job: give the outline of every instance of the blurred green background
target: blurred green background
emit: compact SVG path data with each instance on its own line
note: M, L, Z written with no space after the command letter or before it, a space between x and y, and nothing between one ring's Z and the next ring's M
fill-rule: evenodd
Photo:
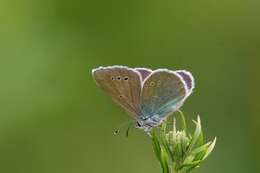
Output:
M218 136L216 149L197 172L204 173L255 173L259 172L260 118L259 94L260 82L260 1L252 0L168 0L164 1L146 0L128 0L90 1L76 0L72 1L60 0L0 0L0 7L0 110L0 173L109 173L160 173L160 167L153 153L150 139L140 131L133 131L128 138L113 135L114 128L129 119L126 113L113 103L95 84L91 76L91 69L100 66L119 64L135 67L186 69L194 74L196 81L196 90L182 108L190 121L200 114L205 132L208 139Z

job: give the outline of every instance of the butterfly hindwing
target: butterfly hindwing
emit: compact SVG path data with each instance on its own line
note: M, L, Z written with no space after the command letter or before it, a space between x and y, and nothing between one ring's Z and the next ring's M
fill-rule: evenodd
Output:
M188 91L187 97L188 96L192 93L192 92L194 88L194 79L191 73L185 70L178 70L180 71L176 71L182 78L184 81L187 87Z
M155 115L163 119L164 118L171 113L179 109L183 102L188 92L188 89L182 77L176 72L164 69L160 69L154 71L148 76L144 82L142 91L141 96L141 104L142 113L144 117L151 117Z
M143 82L152 72L152 70L147 68L135 68L135 70L136 70L141 74L142 80Z
M122 107L131 115L135 117L139 116L141 114L140 105L141 83L141 78L140 74L136 71L130 68L122 66L113 66L109 67L102 67L95 69L94 69L92 73L94 78L97 83L107 94L111 96L114 101Z

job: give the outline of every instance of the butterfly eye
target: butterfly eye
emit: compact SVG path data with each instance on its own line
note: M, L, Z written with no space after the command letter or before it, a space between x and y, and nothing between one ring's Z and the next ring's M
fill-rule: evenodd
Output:
M128 76L125 76L124 79L126 81L129 79Z
M111 80L115 80L115 77L113 76L112 75Z
M124 97L121 95L119 95L119 98L122 99Z
M136 124L137 127L142 127L140 123L137 121Z
M119 76L116 78L119 80L121 80L121 77Z

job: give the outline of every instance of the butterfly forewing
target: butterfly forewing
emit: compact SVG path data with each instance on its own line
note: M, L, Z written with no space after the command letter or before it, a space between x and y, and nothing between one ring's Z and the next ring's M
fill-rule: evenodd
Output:
M129 114L135 117L141 115L140 106L141 83L141 78L140 74L136 71L130 68L118 66L113 66L111 67L101 67L93 70L93 76L97 83L107 94L111 96L113 100L126 110Z
M147 78L144 82L142 91L141 96L141 106L142 112L145 117L151 117L155 115L156 115L162 118L179 109L183 102L187 92L187 88L181 76L176 73L176 72L168 70L156 70L149 76Z

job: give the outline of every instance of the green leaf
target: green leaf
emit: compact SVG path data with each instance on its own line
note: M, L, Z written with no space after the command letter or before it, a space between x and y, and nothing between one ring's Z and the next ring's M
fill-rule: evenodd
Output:
M183 162L184 166L186 164L189 164L193 162L194 158L194 156L192 155L190 155L186 157Z
M170 146L171 144L167 141L166 137L166 133L165 135L162 135L161 138L161 142L164 148L170 157L173 162L174 160L174 156L172 151L171 150Z
M161 149L159 141L156 135L156 133L154 129L151 133L152 137L153 147L155 153L158 160L161 162Z
M151 133L152 136L153 146L156 156L159 161L160 162L163 173L170 173L168 161L168 156L166 151L162 148L161 149L160 140L156 134L155 130L154 129Z
M182 159L183 157L182 147L180 142L178 142L176 146L176 153L175 153L177 158L180 158L178 160Z
M189 139L186 135L186 132L184 131L180 132L182 133L181 142L182 149L183 153L186 153L188 145L189 145Z
M196 124L196 127L194 133L193 133L191 141L187 151L187 153L188 155L195 146L198 141L199 138L200 140L201 132L201 123L199 115L197 118L197 123L196 121L192 121Z
M193 165L189 167L188 168L186 171L186 173L188 173L194 169L195 168L199 167L200 162L198 163Z
M202 128L200 134L196 143L197 148L198 147L202 145L203 145L204 141L204 136L202 130Z
M173 132L175 135L177 130L176 129L176 119L174 117L173 122Z
M186 120L184 115L182 111L180 110L177 111L180 113L181 119L181 126L182 130L186 131L187 129Z
M163 122L161 126L162 131L163 130L162 134L165 134L167 129L167 121L165 122Z
M199 163L200 165L201 160L197 161L195 161L183 164L179 167L179 171L180 170L184 168L188 168L189 170L190 167L194 167L195 166L196 167Z
M168 160L167 154L165 150L162 150L161 155L161 164L163 172L164 173L170 173L169 165Z
M190 154L195 156L199 153L204 152L202 151L207 151L209 146L210 146L211 143L209 142L199 147L192 150Z
M209 146L207 150L205 156L204 154L203 160L208 157L208 156L213 150L215 146L217 138L216 140L216 136L213 141Z

